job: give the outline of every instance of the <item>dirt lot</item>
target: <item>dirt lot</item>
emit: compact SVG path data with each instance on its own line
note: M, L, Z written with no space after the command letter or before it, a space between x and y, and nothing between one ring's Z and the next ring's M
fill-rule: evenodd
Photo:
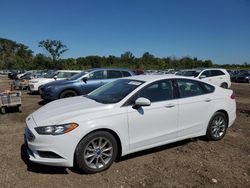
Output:
M24 121L28 114L40 107L39 102L42 99L37 95L28 95L27 92L23 92L23 113L9 113L4 115L0 115L0 162L0 187L94 187L202 187L250 187L250 117L238 111L236 123L229 129L227 134L223 140L216 142L208 142L202 139L191 139L141 152L124 157L118 162L114 163L107 171L98 174L90 175L82 174L74 169L59 168L42 166L29 163L21 157L21 150L23 143L23 135ZM250 108L250 84L233 84L232 87L237 96L237 108ZM0 76L0 90L7 89L9 80L5 76Z

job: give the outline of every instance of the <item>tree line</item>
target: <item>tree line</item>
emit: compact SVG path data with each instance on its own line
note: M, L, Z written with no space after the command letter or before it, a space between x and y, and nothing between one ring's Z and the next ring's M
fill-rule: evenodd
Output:
M119 57L111 55L107 56L90 56L75 58L69 58L63 59L61 58L62 54L69 50L60 40L43 40L38 43L38 46L44 49L48 54L43 54L41 53L34 55L34 52L27 46L21 43L18 43L15 41L3 38L0 38L0 69L24 69L28 70L37 69L76 69L80 70L101 67L120 67L134 69L157 69L161 70L166 69L187 69L203 67L220 67L224 68L233 69L244 68L242 69L250 68L250 64L246 63L246 62L241 65L239 64L231 64L219 65L213 64L212 60L201 60L195 57L184 57L180 58L170 57L166 57L162 58L156 57L148 52L146 52L140 57L135 57L132 52L128 51L123 53Z

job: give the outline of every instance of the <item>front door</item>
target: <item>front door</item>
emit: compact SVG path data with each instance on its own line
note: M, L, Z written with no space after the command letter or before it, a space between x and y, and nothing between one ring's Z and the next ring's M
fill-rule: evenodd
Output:
M132 105L127 106L128 116L129 129L130 141L130 150L135 151L152 147L163 144L175 139L177 135L178 129L178 109L177 100L174 99L173 95L173 91L172 80L164 80L158 81L147 86L138 92L131 100L131 105L138 97L143 97L149 99L151 102L151 106L141 107L135 110Z

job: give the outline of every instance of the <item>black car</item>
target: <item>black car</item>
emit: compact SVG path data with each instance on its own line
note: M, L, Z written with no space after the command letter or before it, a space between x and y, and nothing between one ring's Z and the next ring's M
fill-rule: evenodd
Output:
M237 76L235 80L236 82L249 83L250 83L250 71L243 73Z

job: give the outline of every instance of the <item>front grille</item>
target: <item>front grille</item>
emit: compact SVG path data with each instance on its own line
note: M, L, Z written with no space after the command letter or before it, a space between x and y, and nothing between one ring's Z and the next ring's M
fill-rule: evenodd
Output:
M25 130L25 135L27 140L31 142L31 140L32 142L35 138L34 134L30 131L28 127L26 127Z

